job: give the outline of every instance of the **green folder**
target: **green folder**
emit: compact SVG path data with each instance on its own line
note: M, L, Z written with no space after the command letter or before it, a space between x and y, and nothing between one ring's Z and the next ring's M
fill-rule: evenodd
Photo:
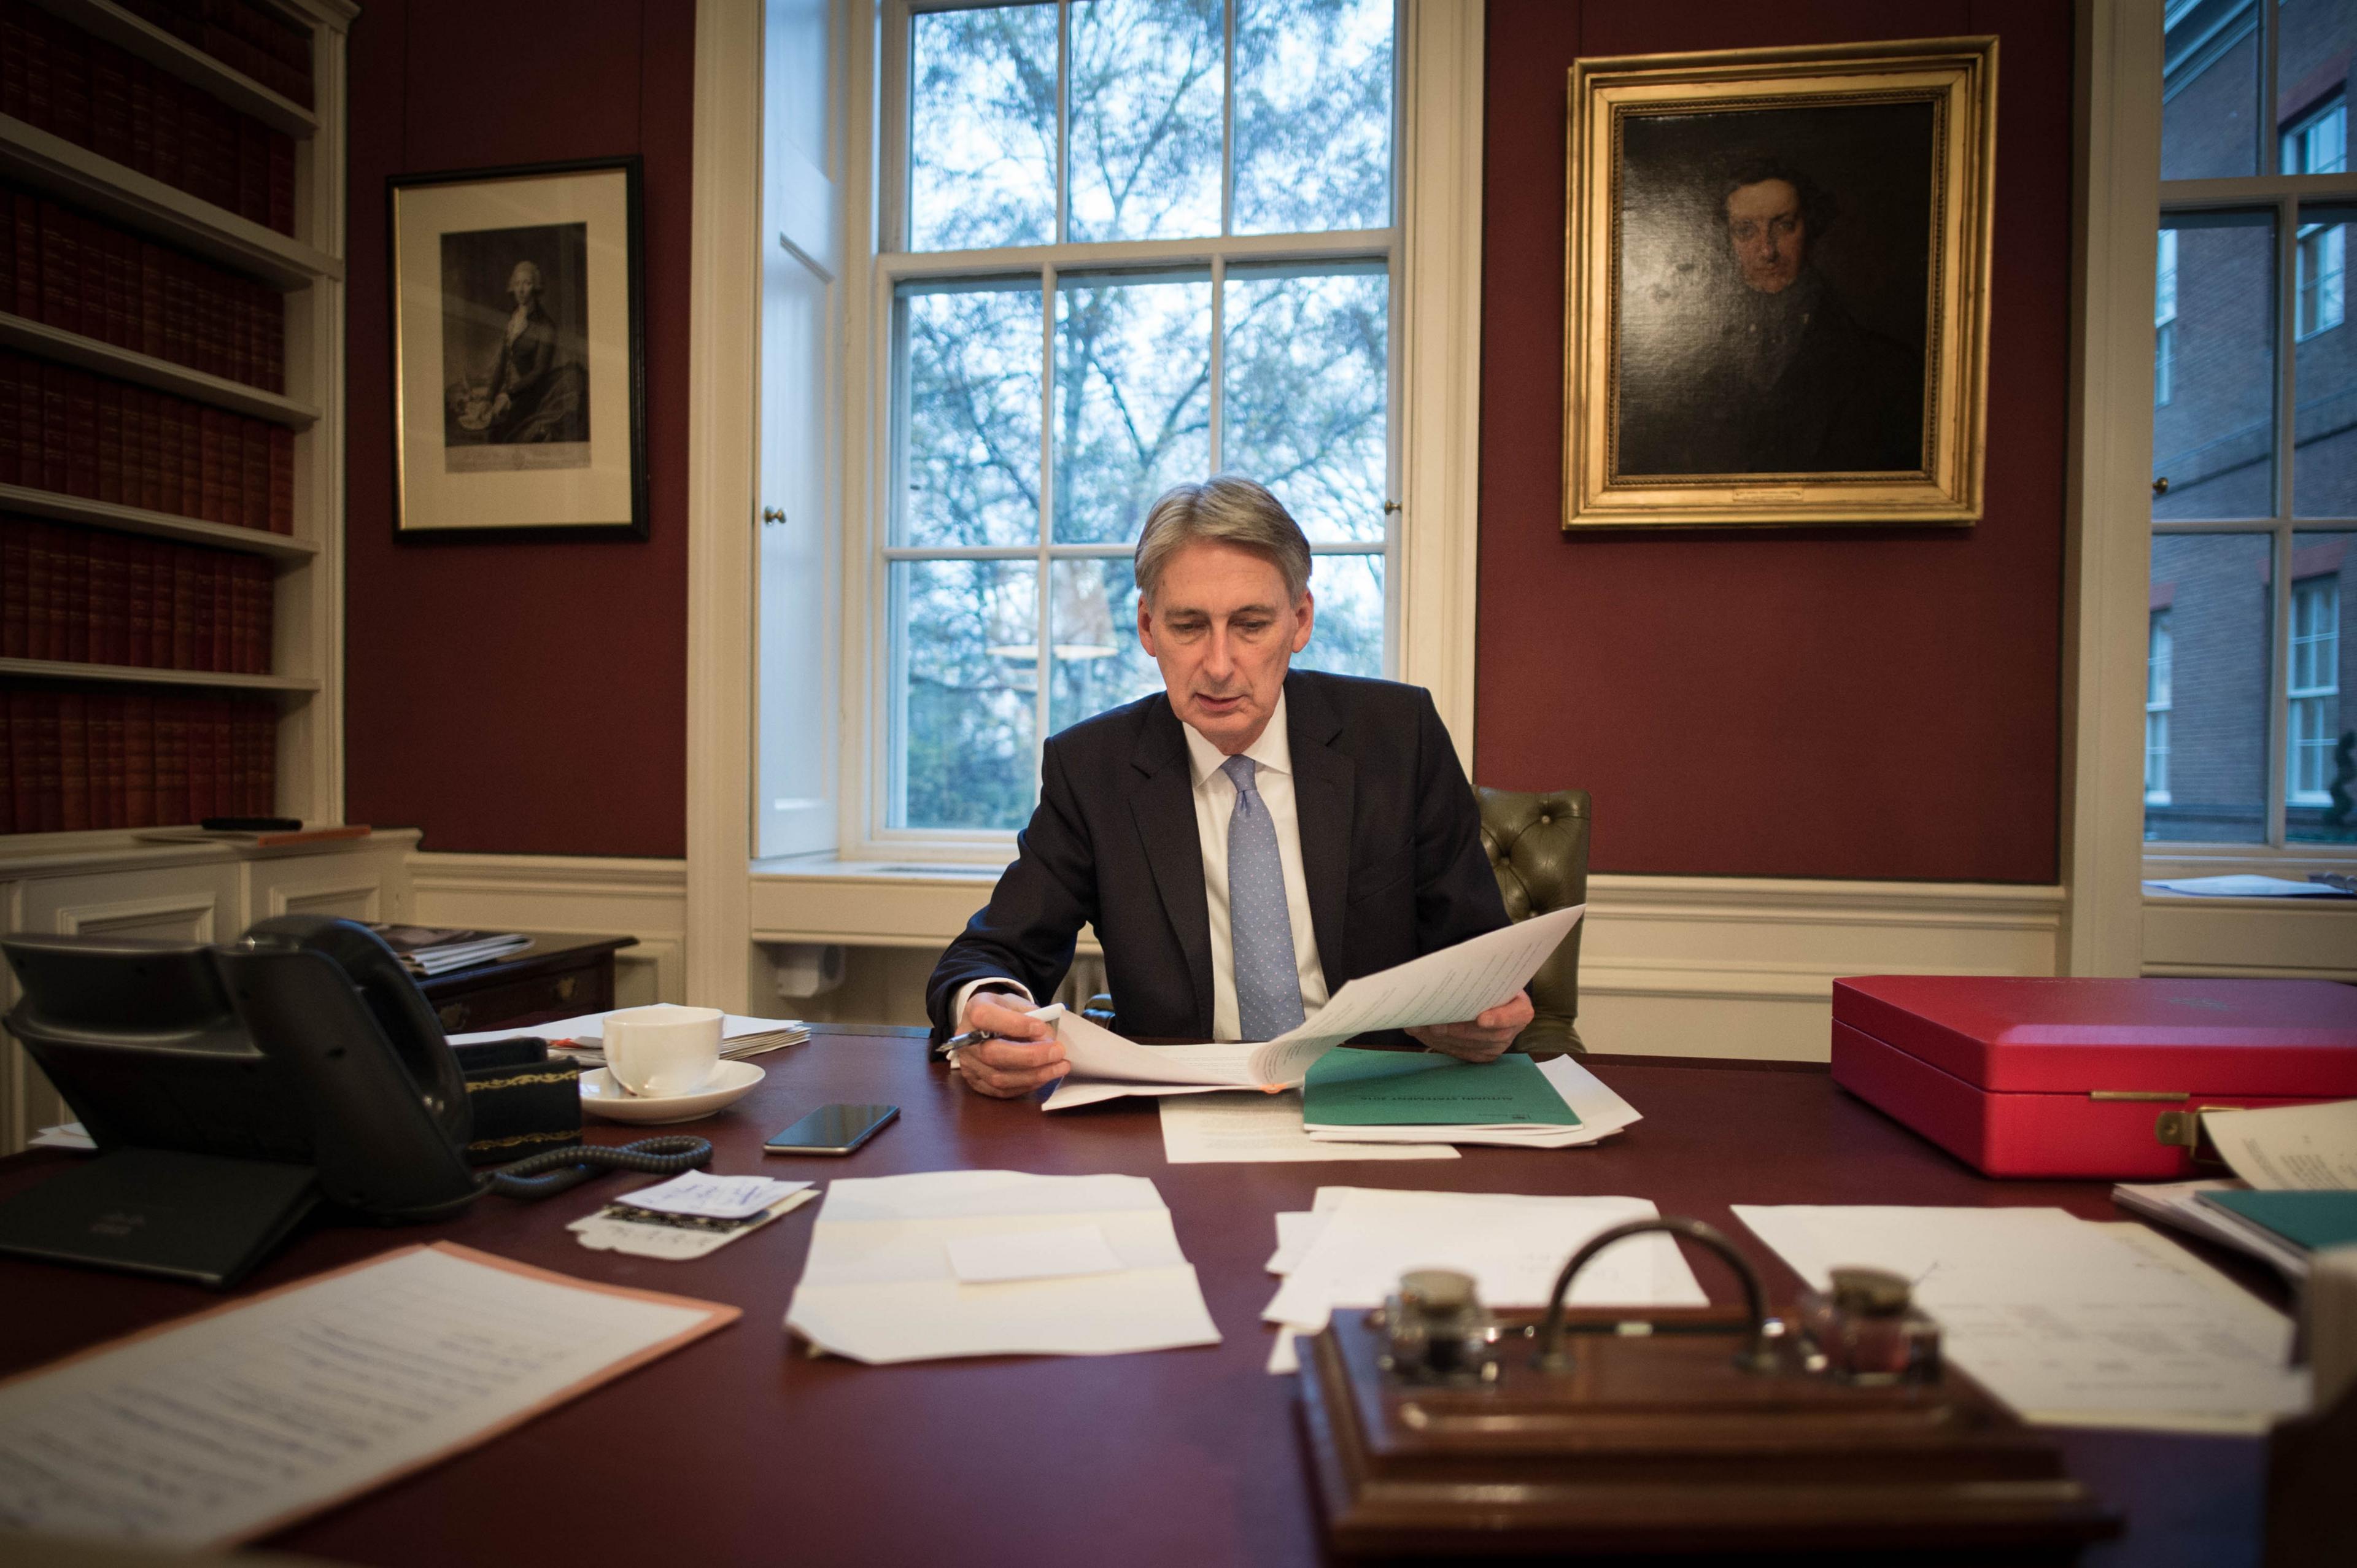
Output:
M2201 1201L2221 1208L2300 1247L2312 1250L2357 1242L2357 1191L2331 1190L2239 1191L2221 1190L2200 1193Z
M1512 1052L1488 1064L1474 1064L1435 1054L1362 1049L1345 1047L1329 1050L1310 1067L1304 1086L1304 1118L1308 1124L1353 1126L1526 1124L1574 1127L1581 1121L1528 1057Z

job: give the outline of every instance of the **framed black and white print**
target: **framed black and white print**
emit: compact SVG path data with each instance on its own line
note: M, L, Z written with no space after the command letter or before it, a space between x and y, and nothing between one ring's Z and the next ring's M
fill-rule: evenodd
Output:
M557 532L646 537L640 160L633 158L395 177L389 181L396 456L396 532L405 538L460 532L543 536Z

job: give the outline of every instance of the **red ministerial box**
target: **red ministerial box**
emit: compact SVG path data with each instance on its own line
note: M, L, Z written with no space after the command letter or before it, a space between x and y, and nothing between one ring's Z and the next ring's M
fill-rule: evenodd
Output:
M1836 980L1834 988L1831 1062L1835 1081L1991 1176L2185 1179L2196 1174L2188 1149L2161 1143L2155 1133L2161 1112L2213 1106L2268 1106L2357 1097L2357 988L2327 981L1875 976Z

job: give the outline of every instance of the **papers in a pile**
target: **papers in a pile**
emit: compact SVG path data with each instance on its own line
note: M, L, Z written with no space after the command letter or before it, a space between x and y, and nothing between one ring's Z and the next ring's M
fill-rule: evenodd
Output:
M1162 1098L1159 1108L1166 1162L1172 1164L1310 1162L1459 1158L1458 1151L1445 1144L1383 1141L1346 1142L1318 1139L1305 1131L1300 1096L1291 1091L1273 1095L1249 1090Z
M946 1171L832 1182L814 1227L808 1259L785 1318L785 1326L819 1348L873 1364L999 1354L1114 1354L1220 1342L1193 1270L1179 1250L1168 1211L1151 1180L1129 1176L1040 1176L1008 1171ZM1040 1231L1073 1231L1092 1227L1121 1264L1116 1271L970 1283L963 1280L951 1244Z
M2308 1403L2308 1374L2286 1365L2293 1329L2287 1319L2168 1239L2139 1225L2085 1222L2061 1209L1737 1205L1733 1212L1804 1279L1822 1290L1836 1266L1867 1265L1891 1270L1914 1282L1917 1302L1943 1326L1944 1353L2032 1423L2190 1431L2255 1432Z
M526 1036L550 1040L552 1048L586 1066L603 1066L602 1022L608 1013L599 1012L519 1028L483 1031L448 1036L449 1044L458 1046ZM808 1027L800 1021L726 1015L723 1020L722 1059L739 1060L805 1041L809 1036Z
M1573 1058L1565 1057L1536 1064L1536 1071L1561 1099L1570 1116L1570 1124L1531 1123L1432 1123L1381 1125L1325 1123L1305 1118L1306 1132L1311 1140L1396 1144L1465 1144L1552 1149L1588 1144L1616 1133L1642 1118L1633 1107Z
M1419 1268L1450 1268L1473 1275L1480 1299L1492 1307L1543 1308L1563 1266L1578 1248L1608 1227L1658 1215L1650 1200L1614 1197L1541 1197L1330 1187L1318 1188L1308 1215L1277 1215L1279 1247L1269 1266L1286 1280L1262 1316L1281 1327L1271 1370L1292 1370L1292 1333L1315 1333L1335 1309L1372 1307L1396 1287L1402 1273ZM1659 1233L1631 1239L1600 1253L1574 1283L1572 1303L1581 1306L1695 1306L1709 1303L1672 1237Z
M1365 1034L1469 1020L1513 996L1580 920L1582 906L1534 917L1344 984L1317 1014L1272 1041L1151 1047L1137 1045L1060 1007L1041 1008L1031 1015L1054 1020L1071 1070L1043 1104L1046 1110L1062 1110L1123 1095L1200 1092L1219 1089L1278 1088L1301 1084L1310 1064L1339 1044Z

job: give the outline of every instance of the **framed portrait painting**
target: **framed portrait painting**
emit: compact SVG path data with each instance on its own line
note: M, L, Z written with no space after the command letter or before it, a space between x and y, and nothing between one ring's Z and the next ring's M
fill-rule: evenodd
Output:
M389 181L396 454L396 533L408 538L451 534L646 536L639 159L634 158L398 177Z
M1570 70L1566 227L1565 529L1921 523L1969 526L1982 507L1996 39L1973 38L1821 48L1581 60Z

